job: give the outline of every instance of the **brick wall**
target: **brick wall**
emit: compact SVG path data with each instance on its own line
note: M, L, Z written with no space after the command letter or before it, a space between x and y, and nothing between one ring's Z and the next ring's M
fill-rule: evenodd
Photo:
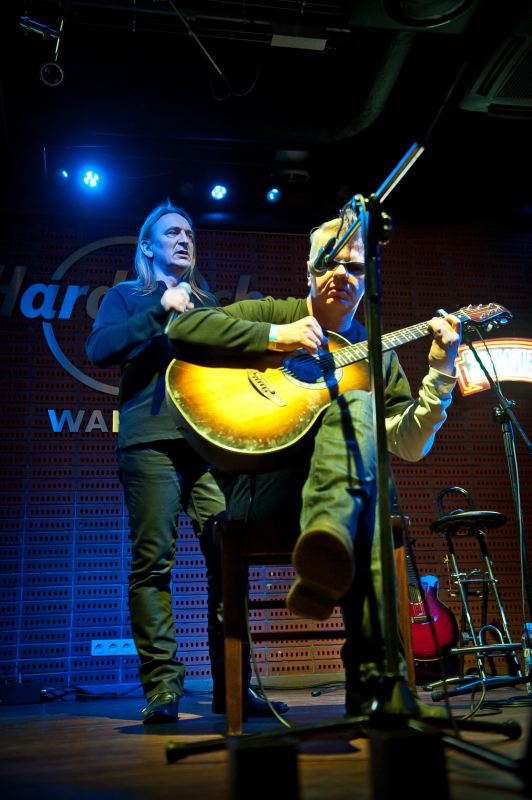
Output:
M78 249L110 237L135 236L135 228L127 224L12 218L1 223L0 285L9 285L13 275L22 277L22 284L3 294L0 470L3 479L0 518L0 670L36 677L58 686L136 682L136 655L91 655L91 642L131 638L127 605L127 582L130 554L128 518L116 469L113 411L117 404L118 369L97 370L86 358L83 343L92 325L91 313L104 287L126 277L134 251L133 243L115 243L80 256L57 278L56 271ZM508 514L508 525L489 534L488 543L514 637L518 639L522 630L518 541L500 428L490 420L494 401L486 392L462 399L457 388L448 419L428 457L413 465L393 458L395 474L416 543L414 551L421 574L433 573L440 579L440 597L458 614L457 596L451 592L443 542L429 531L429 523L438 515L435 499L440 490L456 484L470 491L478 507ZM513 228L498 229L486 224L439 227L399 226L383 259L385 333L430 318L438 307L452 312L467 304L494 301L507 306L520 321L529 319L531 235ZM198 263L212 290L225 292L223 303L254 291L281 297L306 293L307 236L271 233L199 231ZM205 566L188 517L181 516L172 591L179 656L186 664L189 678L209 678L210 671L207 647ZM257 660L264 675L326 674L341 670L338 642L312 642L312 631L322 623L297 622L310 636L298 645L258 646ZM285 593L294 575L290 568L252 568L251 595L262 597ZM426 370L428 339L404 346L399 353L415 393ZM527 384L505 384L507 395L516 400L518 417L530 436L532 429L531 387ZM295 624L288 611L254 611L251 623L256 630L282 630ZM530 491L532 468L518 439L525 521L532 522ZM470 539L458 544L466 570L478 561ZM507 328L509 335L527 335L522 326ZM490 602L489 621L496 621L495 606ZM62 365L53 351L54 346L64 355ZM479 619L480 603L473 601L474 614Z

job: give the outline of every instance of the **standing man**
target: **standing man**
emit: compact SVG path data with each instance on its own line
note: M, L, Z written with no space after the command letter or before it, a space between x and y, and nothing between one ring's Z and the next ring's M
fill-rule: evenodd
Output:
M224 498L203 459L194 452L179 434L168 412L165 400L165 371L175 355L167 342L166 328L172 316L181 315L195 307L215 307L218 301L204 288L203 279L196 273L196 253L194 229L189 214L167 201L154 209L141 226L135 260L137 279L114 286L105 295L86 345L87 354L92 362L102 367L120 363L118 466L130 519L132 556L129 589L129 606L133 636L140 659L139 673L148 703L142 714L144 724L174 722L178 716L178 703L183 691L185 664L175 660L176 646L170 587L171 571L175 558L175 542L180 506L191 516L207 564L209 619L209 648L213 681L213 713L225 713L224 655L222 626L217 616L221 598L221 567L218 553L210 546L212 538L205 535L217 516L225 510ZM247 714L263 716L270 713L265 701L249 689ZM277 711L283 713L289 709L280 703Z
M308 437L308 455L285 469L255 476L222 474L219 478L232 518L299 520L301 533L292 556L297 577L287 597L287 608L298 616L322 620L328 618L338 602L341 606L348 638L341 653L346 671L346 707L349 714L357 715L372 702L371 674L384 665L384 648L380 559L380 537L376 504L376 471L371 398L367 391L354 390L335 398L321 416L314 437ZM304 349L314 355L326 342L326 330L335 331L353 344L366 339L365 330L353 317L364 292L364 256L362 240L354 238L322 277L308 276L309 296L305 299L244 301L221 309L200 309L189 312L171 325L168 338L181 359L196 358L208 347L209 357L234 353L261 354L267 349L285 351ZM415 402L395 351L383 355L386 384L386 426L389 451L407 460L417 461L431 449L435 434L444 421L455 381L454 362L460 341L460 322L451 316L445 319L435 318L428 323L433 335L429 356L429 368ZM311 236L311 260L331 236L342 236L341 220L335 219L315 230Z

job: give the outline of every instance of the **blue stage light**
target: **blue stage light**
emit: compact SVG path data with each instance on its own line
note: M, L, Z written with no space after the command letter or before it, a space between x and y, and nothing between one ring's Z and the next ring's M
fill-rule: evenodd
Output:
M65 179L68 178L68 172L66 170L62 170L61 172L61 176Z
M92 189L97 187L99 183L100 178L97 172L91 170L87 170L83 178L83 182L87 187Z
M281 199L281 195L280 191L276 188L272 188L267 194L267 197L268 201L273 202L277 202Z
M211 194L214 199L220 200L224 198L227 194L227 188L221 185L217 185L212 189Z

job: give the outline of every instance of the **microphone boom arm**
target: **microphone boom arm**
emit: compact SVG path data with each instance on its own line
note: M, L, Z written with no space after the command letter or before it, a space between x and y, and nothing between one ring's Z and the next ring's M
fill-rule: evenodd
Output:
M415 142L379 188L373 196L377 201L382 201L388 196L410 168L425 150L425 146ZM309 263L309 271L311 275L322 276L327 270L329 265L353 237L360 227L360 219L356 219L332 250L330 245L333 240L329 240L325 246L321 248L315 259ZM344 206L344 210L353 203L357 194Z

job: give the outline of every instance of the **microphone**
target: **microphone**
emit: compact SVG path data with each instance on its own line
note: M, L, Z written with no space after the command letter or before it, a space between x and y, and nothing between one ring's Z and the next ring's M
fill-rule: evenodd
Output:
M326 257L333 249L337 241L336 237L333 237L320 249L317 255L308 265L308 270L311 275L316 276L321 276L327 271L328 267L323 264Z
M181 281L175 288L186 292L190 298L192 291L191 284L185 281Z
M164 334L167 335L170 326L176 318L180 312L173 310L169 312L167 323L164 330ZM185 281L181 281L175 288L183 291L187 293L188 297L190 298L192 291L191 285Z

